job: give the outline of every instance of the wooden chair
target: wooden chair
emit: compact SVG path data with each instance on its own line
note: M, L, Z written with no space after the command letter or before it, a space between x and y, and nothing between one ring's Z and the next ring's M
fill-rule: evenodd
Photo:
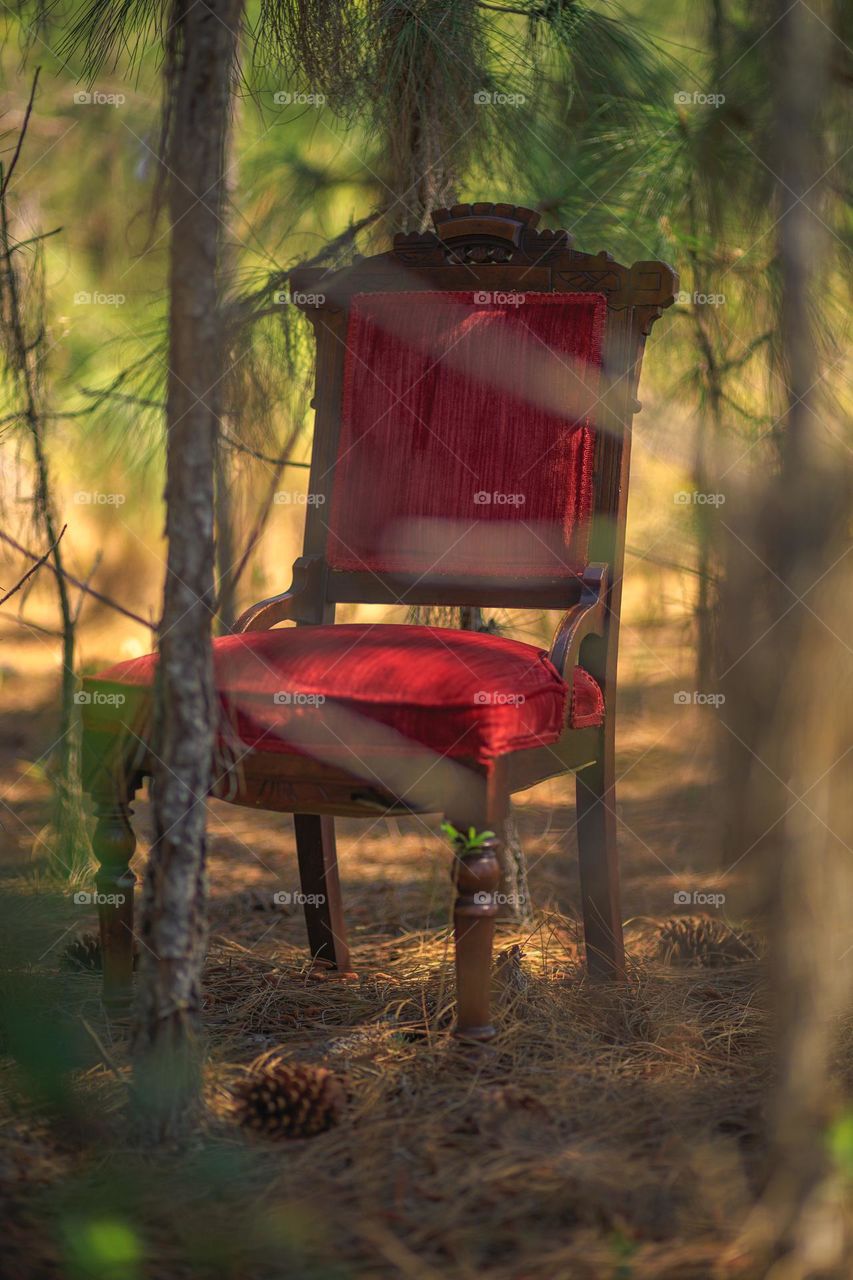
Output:
M673 270L656 260L622 267L608 255L578 252L565 231L536 231L537 214L508 205L473 204L434 213L434 232L396 236L393 249L340 270L300 269L292 277L292 299L312 320L317 340L315 424L303 555L295 564L291 589L249 608L232 635L215 640L216 679L224 712L211 793L237 804L293 813L310 951L315 961L346 972L350 965L336 860L334 816L443 812L457 829L500 832L510 795L571 769L577 773L577 829L587 964L591 976L619 980L624 974L614 797L614 708L631 422L645 338L679 286ZM131 801L151 765L151 696L156 654L117 666L85 682L83 770L95 807L105 1000L126 1001L132 977L133 898ZM474 1040L489 1038L490 964L500 870L497 835L474 849L454 849L457 1035ZM344 602L558 609L565 611L549 653L498 636L412 626L334 625L336 605Z

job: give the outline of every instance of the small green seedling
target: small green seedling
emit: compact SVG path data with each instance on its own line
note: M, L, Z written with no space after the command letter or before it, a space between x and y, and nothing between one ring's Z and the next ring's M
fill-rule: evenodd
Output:
M485 831L478 833L475 827L469 826L467 833L460 831L450 823L445 821L441 825L441 830L455 847L463 853L470 853L483 847L488 840L493 839L496 834L492 831Z

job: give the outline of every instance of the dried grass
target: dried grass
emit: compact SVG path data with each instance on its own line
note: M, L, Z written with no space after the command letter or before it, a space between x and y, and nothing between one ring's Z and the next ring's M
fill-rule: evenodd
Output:
M745 963L724 970L670 969L654 960L658 928L650 921L631 931L632 979L623 991L590 986L578 965L575 922L550 914L532 935L502 931L501 946L512 961L496 967L497 1038L485 1050L454 1043L445 1028L453 1005L448 931L413 932L354 946L357 982L311 978L301 944L282 940L262 954L231 936L214 937L207 966L205 1023L209 1038L206 1127L190 1151L171 1156L164 1181L150 1174L151 1160L121 1142L121 1122L128 1054L120 1025L102 1029L112 1066L95 1063L78 1082L91 1107L113 1119L113 1136L103 1158L128 1170L150 1169L136 1193L135 1209L157 1242L159 1276L185 1275L172 1235L177 1208L188 1236L218 1231L205 1195L211 1161L235 1169L222 1205L246 1230L228 1238L229 1269L198 1261L193 1275L279 1275L270 1258L270 1239L282 1233L305 1267L282 1273L310 1276L493 1276L497 1280L537 1280L541 1277L710 1277L753 1198L760 1173L762 1110L768 1079L767 1029L759 966ZM288 1061L322 1064L342 1078L349 1098L341 1123L321 1137L281 1144L247 1133L236 1124L231 1090L252 1058L273 1047ZM88 1008L95 976L79 974L69 981Z
M68 1234L93 1217L129 1223L139 1236L142 1262L120 1280L474 1280L683 1280L763 1276L755 1264L731 1251L763 1178L765 1106L770 1076L769 1031L761 963L751 957L722 968L665 964L658 954L661 933L680 889L725 889L727 918L744 914L742 866L721 883L716 840L708 816L714 804L708 757L697 738L691 755L671 751L666 729L680 713L669 687L653 690L624 717L620 839L626 901L637 915L627 929L630 981L622 992L589 986L580 963L572 789L556 783L518 806L537 913L534 930L500 925L495 1004L498 1037L479 1052L462 1047L448 1036L453 1000L448 861L421 823L338 824L355 982L309 977L303 924L298 908L272 908L273 891L298 885L289 821L215 803L210 825L212 935L205 977L204 1021L208 1037L205 1123L187 1150L152 1155L137 1148L127 1134L129 1063L126 1024L105 1022L98 1007L99 974L65 970L60 955L73 934L94 924L51 888L12 898L11 916L34 957L39 1000L56 993L52 1036L88 1023L74 1074L78 1111L76 1131L45 1118L14 1073L0 1072L0 1196L10 1205L0 1275L16 1280L94 1275L68 1263ZM333 1070L346 1085L347 1103L340 1124L316 1138L268 1142L237 1125L231 1091L249 1063L268 1051ZM839 1077L849 1074L852 1023L839 1046ZM148 818L144 801L135 819L143 865Z

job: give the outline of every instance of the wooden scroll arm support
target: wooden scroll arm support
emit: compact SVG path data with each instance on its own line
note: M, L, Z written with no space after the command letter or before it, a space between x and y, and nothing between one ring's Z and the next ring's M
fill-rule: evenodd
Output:
M557 629L550 649L549 658L562 677L570 683L574 667L578 662L582 642L590 635L600 637L604 635L606 612L605 598L609 584L607 566L600 564L588 565L583 574L583 588L580 600L566 612Z
M261 601L251 606L239 617L234 627L234 633L268 630L281 621L314 622L323 599L323 573L325 566L322 556L302 556L295 561L293 569L293 583L288 591Z

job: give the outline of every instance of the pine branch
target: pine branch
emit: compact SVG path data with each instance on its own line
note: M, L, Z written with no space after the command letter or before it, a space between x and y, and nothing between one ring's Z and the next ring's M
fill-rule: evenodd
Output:
M19 132L14 153L8 167L0 180L0 201L4 200L11 183L13 175L21 154L33 107L41 68L37 67L33 79L29 98L22 123Z
M0 607L4 604L20 590L21 590L28 580L32 578L51 556L55 548L55 544L49 547L42 556L37 559L35 563L19 580L16 585L4 594L0 600ZM64 525L58 536L57 542L62 538L66 531L68 525Z
M768 330L750 341L745 350L739 357L724 361L720 366L720 373L727 373L740 368L748 362L759 348L771 340L775 335L775 330Z
M0 529L0 539L20 554L35 562L39 565L44 561L55 575L60 576L67 582L131 620L152 631L156 631L156 626L80 580L64 569L57 569L55 562L51 563L23 546L8 534ZM53 546L47 554L52 555L54 551Z
M293 461L289 461L285 455L274 457L264 454L239 441L229 433L220 425L219 435L230 447L255 459L276 467L285 467L310 469L310 463Z

